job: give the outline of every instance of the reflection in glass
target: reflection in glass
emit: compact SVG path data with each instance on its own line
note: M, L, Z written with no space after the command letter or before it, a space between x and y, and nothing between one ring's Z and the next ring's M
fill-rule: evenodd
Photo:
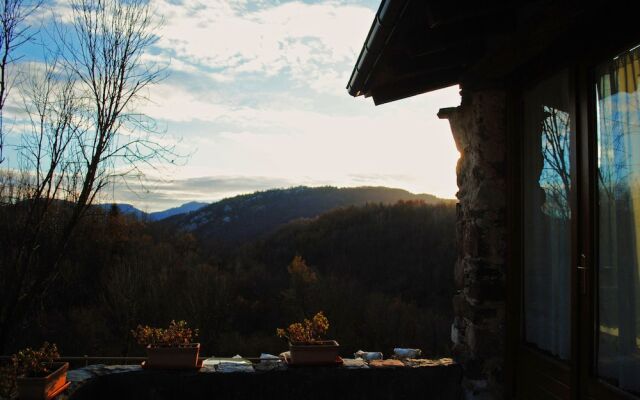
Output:
M570 199L571 186L570 175L570 143L573 119L570 112L568 73L564 72L542 82L524 95L524 123L523 190L524 298L525 340L536 347L564 360L569 360L570 350L570 220L571 216Z
M599 264L598 268L599 310L598 371L600 376L628 391L640 393L640 281L639 277L640 259L640 89L640 50L636 49L619 56L598 68L597 95L599 234Z

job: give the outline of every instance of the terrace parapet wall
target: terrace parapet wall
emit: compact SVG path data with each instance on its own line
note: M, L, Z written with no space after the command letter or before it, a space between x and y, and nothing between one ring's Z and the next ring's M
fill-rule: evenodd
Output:
M405 367L348 367L345 359L345 366L327 367L295 367L260 370L260 363L236 372L221 372L218 367L204 367L198 371L145 370L139 366L115 366L93 365L70 371L67 375L72 387L63 397L71 400L130 399L152 399L157 400L180 399L275 399L279 400L296 399L350 399L427 399L458 400L462 398L461 385L462 369L450 359L436 360L416 360L405 362Z
M481 90L468 93L463 90L461 107L441 109L438 116L449 120L456 145L461 155L457 165L458 202L457 215L457 238L459 254L454 270L457 293L453 300L455 318L452 325L451 333L455 358L464 368L463 385L467 399L503 398L503 377L505 340L506 210L506 96L502 90Z

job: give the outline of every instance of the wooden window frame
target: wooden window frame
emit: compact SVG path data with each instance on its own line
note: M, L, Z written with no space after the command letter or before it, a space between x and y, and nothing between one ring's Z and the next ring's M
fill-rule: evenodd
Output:
M549 376L557 376L559 381L568 381L569 391L554 386L552 381L540 383L542 392L549 387L549 396L561 393L558 398L583 399L640 399L639 397L624 391L597 376L596 363L598 337L597 324L598 284L597 252L598 248L597 225L597 156L595 80L595 67L640 43L640 33L627 28L618 33L618 37L627 38L613 43L604 41L592 43L587 49L574 49L563 57L559 56L564 49L551 48L536 62L519 69L504 81L507 89L507 198L506 313L505 386L506 398L520 398L529 387L538 383L529 381L536 370L547 367ZM521 182L523 149L522 134L523 96L525 89L565 68L569 69L573 103L571 109L575 116L575 134L571 139L572 216L571 223L571 355L568 365L524 344L523 307L523 269L522 216L521 207L523 199Z

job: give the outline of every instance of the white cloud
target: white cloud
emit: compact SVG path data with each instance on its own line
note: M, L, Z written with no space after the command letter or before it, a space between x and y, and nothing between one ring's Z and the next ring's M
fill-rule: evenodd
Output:
M349 72L345 68L356 56L366 35L366 25L361 21L371 21L373 14L371 9L355 5L345 5L335 1L324 1L313 5L296 1L268 6L252 12L245 1L226 1L216 0L204 3L193 0L187 0L179 4L172 3L167 0L156 0L154 4L165 21L158 46L183 60L196 65L221 69L223 75L236 77L244 73L255 73L270 77L284 72L293 81L306 84L313 89L324 92L341 93Z
M211 202L244 193L275 188L283 188L297 185L285 179L262 176L223 176L201 176L170 180L152 176L148 176L140 182L129 182L129 184L119 181L114 186L111 193L105 191L99 202L135 203L139 208L149 212L162 210L192 201Z
M197 120L206 121L213 121L226 114L228 110L228 106L221 102L210 99L203 99L183 86L171 83L162 83L150 87L148 95L149 101L141 105L141 111L152 118L169 121L184 122Z
M438 120L435 114L440 106L452 106L458 103L457 88L445 90L377 108L371 112L358 112L342 115L288 108L247 108L229 109L225 115L231 129L214 130L190 136L189 144L198 150L189 163L190 168L196 168L201 174L244 175L262 174L274 177L286 177L293 181L327 181L342 185L363 184L362 177L366 175L368 184L379 184L404 187L416 191L427 192L444 197L452 197L456 191L455 166L458 157L447 121ZM372 105L362 104L366 111Z
M173 189L162 186L136 203L175 205L188 200L217 198L216 190L200 183L213 182L212 178L193 181L197 177L243 180L242 192L266 188L275 181L296 184L353 186L366 184L401 187L416 192L425 192L451 198L456 191L455 166L458 155L447 122L436 119L438 108L460 104L457 89L451 88L374 108L370 99L351 98L344 88L373 18L377 1L371 0L368 8L351 1L318 0L313 5L303 1L195 0L149 0L165 20L157 46L145 56L147 61L170 65L168 79L149 88L149 102L139 110L167 125L169 138L183 137L178 149L185 154L194 153L187 166L167 171L167 178L189 183ZM128 196L120 186L116 194L123 199Z

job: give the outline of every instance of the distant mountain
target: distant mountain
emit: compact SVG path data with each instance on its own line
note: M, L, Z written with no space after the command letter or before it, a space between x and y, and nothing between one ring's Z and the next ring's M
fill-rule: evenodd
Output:
M408 201L420 201L430 204L452 201L438 198L428 194L414 194L405 190L382 187L364 187L352 188L318 187L313 188L301 186L287 189L275 189L227 198L190 213L167 218L164 222L185 231L193 232L199 238L205 240L214 240L229 243L251 240L272 232L281 225L300 218L314 218L326 212L337 208L370 203L394 204L401 200Z
M109 211L113 206L117 206L120 213L134 216L140 219L146 219L152 221L159 221L169 217L187 213L195 211L209 204L209 203L196 202L194 201L183 204L183 205L162 211L147 213L130 204L122 203L113 203L99 204L98 206L107 211Z
M140 219L146 219L148 214L141 210L130 204L122 203L105 203L103 204L98 204L97 206L108 212L115 206L121 214L125 214L134 216Z
M209 205L211 203L206 203L193 201L184 204L178 207L171 208L163 211L155 212L149 214L149 219L153 221L157 221L161 220L177 215L184 214L196 211L205 206Z

